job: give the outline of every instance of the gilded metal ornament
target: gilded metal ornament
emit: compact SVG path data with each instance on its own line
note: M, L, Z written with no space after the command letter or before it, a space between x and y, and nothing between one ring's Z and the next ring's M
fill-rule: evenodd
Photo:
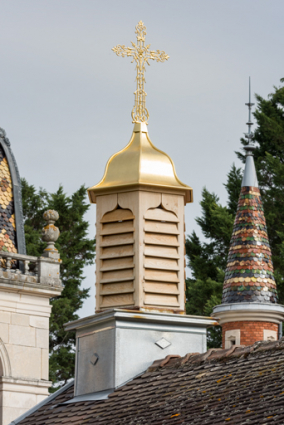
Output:
M146 63L150 66L149 59L159 62L163 62L170 57L163 51L158 50L156 51L150 50L150 44L145 46L146 27L141 20L136 26L137 44L131 42L132 47L127 47L124 45L118 45L112 49L117 55L123 57L127 56L133 58L132 62L136 62L137 77L136 75L137 87L134 93L135 97L135 103L131 115L134 123L143 122L148 123L149 113L146 107L146 97L147 95L144 89L145 82Z

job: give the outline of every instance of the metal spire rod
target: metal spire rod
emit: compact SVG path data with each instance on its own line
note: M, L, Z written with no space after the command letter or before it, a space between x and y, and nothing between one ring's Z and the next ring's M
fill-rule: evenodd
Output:
M246 104L248 107L248 123L247 121L248 129L248 133L245 134L245 137L248 139L249 143L250 143L253 136L253 132L251 132L251 127L253 124L251 121L251 107L255 105L252 103L251 102L251 81L249 76L249 103L246 103Z
M256 171L253 157L253 153L255 149L255 147L252 143L253 132L251 131L251 127L253 124L251 121L251 108L254 104L251 101L251 82L249 76L249 102L245 104L248 106L248 123L247 121L248 128L248 132L244 134L248 141L248 145L244 146L244 150L246 151L246 160L243 178L242 183L242 187L258 187L258 183Z

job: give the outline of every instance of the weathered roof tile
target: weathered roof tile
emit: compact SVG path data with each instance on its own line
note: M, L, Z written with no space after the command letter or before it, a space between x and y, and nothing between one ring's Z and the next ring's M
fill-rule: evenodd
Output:
M19 425L47 425L52 424L93 425L97 424L104 425L159 425L179 424L184 425L223 425L227 424L250 425L275 423L280 424L284 422L284 339L279 342L261 342L248 347L236 347L226 350L210 350L204 355L187 355L182 358L172 357L155 363L145 372L111 394L107 400L75 403L65 405L61 403L73 397L73 388L69 389L28 417L21 421Z

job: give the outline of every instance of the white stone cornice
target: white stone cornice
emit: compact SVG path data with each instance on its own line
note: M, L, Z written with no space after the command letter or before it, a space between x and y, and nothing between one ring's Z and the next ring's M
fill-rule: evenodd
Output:
M230 322L241 321L259 321L270 322L278 324L284 320L284 306L279 304L265 303L249 302L247 303L239 303L223 304L216 306L213 310L212 317L218 320L220 325Z
M31 379L27 379L7 377L0 377L0 392L6 391L19 393L34 394L45 396L48 396L48 388L51 386L52 382L43 380Z

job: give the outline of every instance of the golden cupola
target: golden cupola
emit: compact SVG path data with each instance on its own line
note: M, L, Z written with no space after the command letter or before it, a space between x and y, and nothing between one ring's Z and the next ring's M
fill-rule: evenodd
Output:
M141 20L136 27L137 44L133 43L131 48L119 45L112 49L119 56L131 56L136 63L137 77L137 88L135 92L135 103L132 113L134 128L130 141L127 146L109 159L102 180L96 185L88 189L90 201L97 204L96 221L97 239L96 272L96 312L112 308L123 308L139 310L169 311L183 314L185 309L184 205L192 200L192 189L178 180L173 162L169 156L155 147L148 136L147 125L149 114L145 104L146 94L144 90L145 76L145 64L151 59L163 62L169 58L164 51L150 51L150 45L145 45L146 28Z
M158 187L167 190L178 190L185 195L185 202L192 202L192 189L180 181L176 175L174 163L169 156L154 146L149 137L146 123L139 122L134 124L133 134L127 146L109 159L102 179L99 183L88 190L91 203L96 203L96 196L102 193L106 193L109 191L130 189L138 186L143 187L156 188Z

